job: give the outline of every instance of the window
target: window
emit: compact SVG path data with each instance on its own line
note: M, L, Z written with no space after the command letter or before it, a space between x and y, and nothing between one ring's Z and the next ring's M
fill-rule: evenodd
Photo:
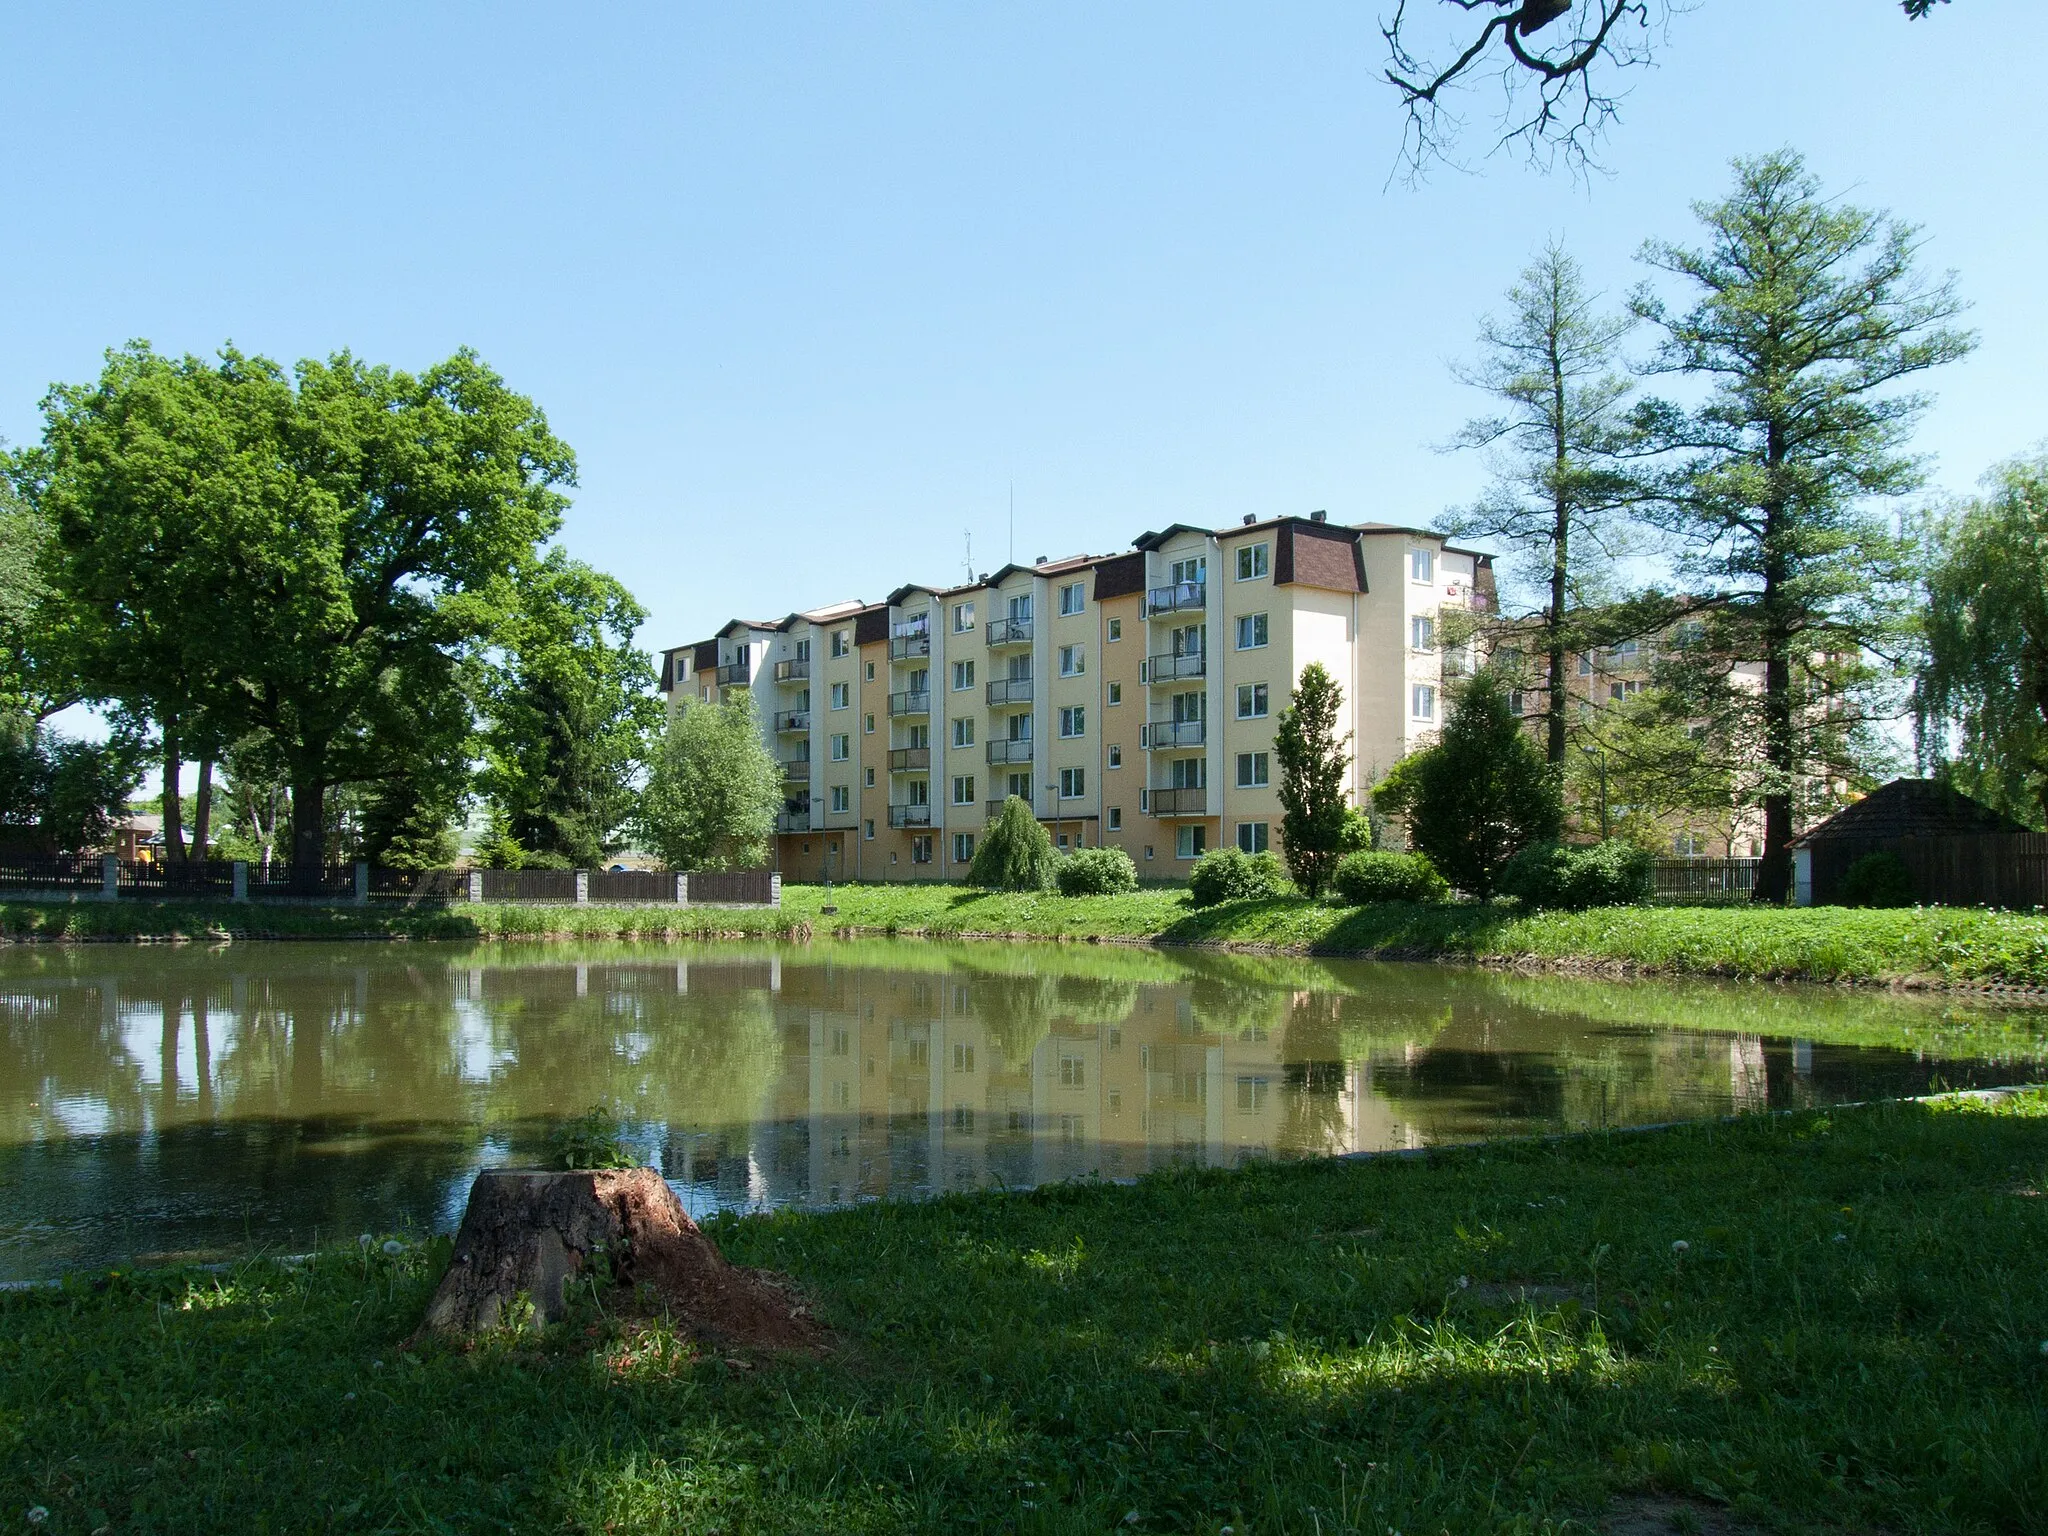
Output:
M1237 579L1241 581L1267 576L1269 568L1269 544L1263 542L1240 548L1236 551Z
M921 834L912 837L911 852L913 864L928 864L932 862L933 837L929 834Z
M1177 829L1176 857L1183 860L1199 858L1205 850L1205 827L1198 825L1183 825Z
M974 721L972 717L954 718L952 725L952 745L956 748L971 747L974 743Z
M1416 615L1411 618L1411 648L1418 651L1425 651L1431 649L1434 641L1434 623L1432 617L1425 615Z
M1238 788L1265 787L1269 782L1269 754L1264 752L1237 753L1236 762L1236 782Z
M1121 745L1113 745L1108 748L1107 755L1107 767L1111 769L1121 768L1122 764Z
M1113 683L1108 684L1107 697L1107 705L1120 705L1122 701L1121 683Z
M1269 703L1268 686L1263 683L1239 685L1236 692L1238 719L1264 718L1268 713Z
M952 628L955 633L963 633L973 630L975 626L975 610L973 602L962 602L954 605L952 609Z
M850 685L846 683L832 683L830 690L830 708L836 710L848 708L850 704Z
M1686 858L1703 856L1705 851L1704 842L1698 835L1690 832L1685 832L1676 835L1673 841L1673 852L1676 857Z
M1064 738L1077 738L1085 735L1085 706L1062 707L1059 712L1060 735Z
M1578 656L1577 672L1579 676L1590 676L1593 670L1593 659L1590 653L1584 653Z
M797 640L795 644L795 659L806 661L810 659L810 641L807 637Z
M1257 1113L1264 1109L1269 1095L1270 1079L1258 1076L1238 1076L1235 1081L1236 1095L1236 1107L1240 1112Z
M1122 633L1122 622L1120 618L1113 618L1108 621L1107 632L1107 640L1111 642L1121 641Z
M847 630L833 631L831 639L831 657L836 658L843 658L851 652L851 632Z
M955 805L971 805L975 798L975 778L971 775L963 775L952 778L952 798Z
M964 691L974 688L975 669L973 660L954 661L952 669L952 686L954 691Z
M1059 667L1061 676L1077 676L1085 673L1085 656L1084 647L1077 645L1068 645L1060 647L1059 656Z
M1032 798L1030 775L1026 773L1012 773L1007 777L1005 796L1020 798L1029 804Z
M865 664L864 675L865 680L871 682L875 680L876 672L875 662L870 661Z
M850 810L850 791L847 786L841 785L831 787L830 809L834 812L843 813Z
M1434 718L1436 695L1436 690L1433 686L1425 684L1415 684L1411 691L1411 713L1416 720L1430 720Z
M876 770L872 767L868 767L865 771L865 787L874 788L876 781Z
M1241 650L1264 647L1268 644L1268 614L1260 613L1240 616L1237 620L1237 648Z
M1085 797L1085 769L1076 767L1060 769L1059 792L1062 799L1076 799Z
M972 833L958 832L953 835L952 857L954 862L964 864L971 862L974 854L975 839Z
M1059 1070L1060 1086L1064 1088L1077 1089L1085 1087L1086 1082L1085 1061L1082 1057L1070 1055L1062 1055L1059 1060Z
M1143 858L1148 861L1153 860L1155 856L1155 851L1153 845L1144 845L1143 850Z
M1107 828L1112 831L1120 831L1122 827L1121 808L1113 807L1107 810Z
M1424 548L1411 548L1410 553L1410 571L1412 580L1425 583L1434 581L1435 556L1434 551Z
M1060 613L1064 616L1076 615L1083 611L1085 602L1085 582L1075 582L1060 586Z
M1643 685L1641 681L1636 679L1630 679L1623 681L1618 681L1610 685L1610 700L1621 701L1634 696L1641 692Z
M1190 584L1200 584L1206 582L1206 556L1173 561L1170 565L1169 580L1173 585Z
M866 840L875 840L875 821L870 818L863 821L863 835Z
M957 1041L952 1048L952 1068L956 1073L969 1074L975 1072L975 1046Z
M835 734L830 737L830 755L832 761L847 761L850 756L850 734Z
M875 716L871 712L864 715L863 726L864 733L873 734L875 730Z
M1237 845L1242 852L1249 854L1267 853L1269 846L1269 822L1244 822L1237 826Z
M1518 717L1523 716L1526 712L1526 701L1524 691L1519 689L1509 691L1509 705L1510 713Z

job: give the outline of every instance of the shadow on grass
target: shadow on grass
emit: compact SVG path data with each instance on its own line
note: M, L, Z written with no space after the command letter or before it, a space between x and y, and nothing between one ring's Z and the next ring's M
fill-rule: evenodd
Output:
M1390 958L1473 953L1485 950L1495 936L1513 921L1513 915L1504 909L1473 904L1434 906L1392 903L1340 909L1326 908L1298 897L1275 897L1231 902L1193 910L1161 931L1160 938L1168 942L1306 942L1313 952L1381 955ZM1331 911L1337 914L1325 925L1303 933L1303 923Z
M2039 1318L2048 1314L2043 1201L2048 1118L1903 1107L1370 1164L1315 1164L1159 1175L1133 1187L1091 1185L714 1224L733 1257L786 1270L810 1288L848 1348L831 1362L739 1362L591 1312L542 1340L398 1354L434 1279L418 1259L347 1255L295 1275L150 1280L2 1302L0 1506L48 1506L53 1528L374 1525L652 1530L1244 1530L1527 1529L1600 1509L1615 1490L1654 1487L1825 1523L2039 1529L2048 1458Z

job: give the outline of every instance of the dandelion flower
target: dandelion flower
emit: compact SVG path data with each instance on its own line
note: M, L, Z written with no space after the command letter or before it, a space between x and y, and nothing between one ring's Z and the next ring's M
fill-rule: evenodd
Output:
M49 1518L49 1512L46 1507L38 1505L30 1508L26 1513L26 1519L31 1526L40 1526Z
M374 1239L372 1234L366 1232L361 1234L358 1239L359 1247L366 1250L373 1246Z
M1672 1254L1682 1254L1689 1251L1690 1244L1687 1240L1677 1239L1671 1245Z
M386 1239L382 1246L383 1253L388 1256L396 1256L404 1252L404 1244L396 1238Z

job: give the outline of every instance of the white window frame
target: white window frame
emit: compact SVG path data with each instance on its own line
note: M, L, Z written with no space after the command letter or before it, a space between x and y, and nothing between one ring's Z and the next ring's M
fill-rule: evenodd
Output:
M954 633L966 633L975 630L975 606L973 602L954 603L952 610L952 627Z
M1425 683L1416 683L1411 686L1411 718L1423 721L1433 721L1436 716L1436 689L1433 685Z
M1058 798L1065 800L1082 799L1086 797L1086 771L1084 767L1067 767L1060 770Z
M951 803L957 806L966 806L974 803L975 779L974 775L955 775L952 781L953 798Z
M1122 686L1120 682L1111 682L1107 688L1106 704L1110 706L1116 706L1122 704Z
M1237 686L1237 709L1236 718L1243 720L1265 718L1269 710L1269 689L1267 683L1244 683Z
M1106 768L1117 769L1122 766L1121 745L1110 745L1107 750Z
M1409 573L1411 582L1434 585L1436 573L1436 553L1433 549L1415 545L1409 549Z
M1120 641L1122 637L1122 622L1121 617L1108 619L1106 639L1112 643Z
M1059 715L1060 736L1064 739L1074 739L1086 737L1086 706L1068 706L1060 708Z
M846 629L832 631L830 655L835 659L843 658L851 653L851 631Z
M1199 824L1182 824L1177 829L1175 858L1183 860L1192 860L1198 858L1205 852L1206 828Z
M952 746L957 749L973 747L974 743L974 717L956 717L953 721L953 735Z
M1243 789L1270 787L1270 755L1265 752L1242 752L1236 755L1236 787Z
M849 787L844 785L834 785L830 791L830 813L841 814L848 812L851 807L851 792Z
M1236 553L1236 580L1241 581L1255 580L1268 576L1270 567L1270 544L1264 541L1240 547Z
M851 697L850 684L843 682L830 683L829 710L843 710L850 707Z
M842 762L850 760L850 734L832 734L829 739L831 761Z
M1435 631L1435 623L1432 616L1423 614L1411 615L1411 626L1410 649L1417 652L1426 652L1434 649Z
M1265 648L1270 644L1270 620L1267 612L1238 615L1236 623L1236 649L1241 651Z
M953 664L952 687L953 691L971 691L974 686L974 677L975 665L972 659L956 660Z
M1086 595L1085 582L1078 581L1060 585L1060 616L1073 616L1085 612Z
M1106 811L1107 820L1106 824L1109 831L1122 831L1122 815L1120 807L1111 807Z
M971 863L974 851L974 834L967 832L956 832L953 836L953 862L961 864Z
M1239 823L1237 829L1237 845L1242 852L1255 855L1269 851L1270 843L1270 823L1265 821Z
M1060 676L1065 677L1085 676L1085 646L1078 644L1060 646L1059 656Z

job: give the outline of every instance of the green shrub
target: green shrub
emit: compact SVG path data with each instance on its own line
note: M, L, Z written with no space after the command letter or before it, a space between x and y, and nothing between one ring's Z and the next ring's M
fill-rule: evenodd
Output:
M1343 829L1338 844L1340 855L1374 850L1378 840L1371 812L1358 807L1352 807L1347 810Z
M1349 854L1337 864L1331 884L1340 901L1354 906L1397 901L1432 905L1450 900L1451 887L1424 854L1368 851Z
M1234 847L1212 850L1196 860L1188 879L1193 906L1205 907L1231 901L1266 898L1285 894L1290 889L1287 874L1277 857L1270 853L1248 855Z
M1037 821L1029 805L1018 796L1007 798L999 815L988 824L970 865L968 883L985 889L1015 891L1041 891L1053 888L1059 858L1046 829Z
M1056 875L1058 888L1063 895L1073 896L1121 894L1136 890L1138 884L1135 866L1128 853L1118 847L1081 848L1062 861Z
M1571 910L1647 903L1652 893L1652 855L1640 846L1618 837L1587 848L1546 841L1528 846L1515 855L1502 872L1498 889L1529 907Z
M1887 850L1867 854L1855 861L1844 874L1837 895L1838 904L1843 906L1873 908L1897 908L1913 905L1914 895L1910 871L1898 855Z

